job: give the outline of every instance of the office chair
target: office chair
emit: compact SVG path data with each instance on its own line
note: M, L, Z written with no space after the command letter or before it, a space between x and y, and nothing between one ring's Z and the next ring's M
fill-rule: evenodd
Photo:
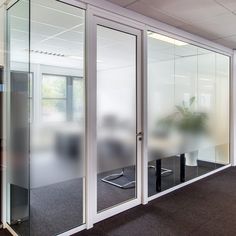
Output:
M115 157L121 158L121 163L123 158L130 158L132 155L132 149L125 147L123 143L121 143L116 140L107 140L103 143L105 151L102 152L102 156L107 155L110 157L108 158L117 158ZM115 186L119 188L126 189L134 188L135 186L136 181L128 181L128 182L124 184L120 184L113 181L116 180L120 178L125 176L125 168L124 166L121 170L121 172L108 175L102 178L101 181L102 181L111 185Z
M166 176L166 174L172 174L173 172L173 170L165 168L161 168L161 175ZM157 168L153 165L149 165L148 168L153 168L155 171L156 169Z

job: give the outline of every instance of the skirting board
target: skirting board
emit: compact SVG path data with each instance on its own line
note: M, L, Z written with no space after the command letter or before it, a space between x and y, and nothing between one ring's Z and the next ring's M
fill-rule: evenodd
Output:
M61 234L57 235L58 236L70 236L83 230L86 229L86 224L85 224L83 225L82 225L73 229L70 230Z
M12 235L13 236L18 236L18 235L8 224L4 224L3 227L3 228L8 230Z
M73 229L70 230L56 236L70 236L83 230L86 229L86 225L84 225L86 224L82 225ZM4 227L4 229L7 229L12 235L13 236L20 236L7 224L5 224Z

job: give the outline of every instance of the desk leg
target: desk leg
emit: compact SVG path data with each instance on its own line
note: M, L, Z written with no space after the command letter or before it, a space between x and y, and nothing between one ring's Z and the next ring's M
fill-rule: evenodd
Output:
M180 181L181 183L185 182L185 154L181 154L180 157Z
M156 160L156 192L161 192L161 160L159 159L160 160Z

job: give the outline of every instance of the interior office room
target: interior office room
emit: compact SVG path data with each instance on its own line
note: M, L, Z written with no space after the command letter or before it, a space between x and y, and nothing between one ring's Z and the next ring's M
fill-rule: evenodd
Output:
M1 125L0 129L1 145L1 224L0 235L38 236L101 235L107 236L140 235L236 235L236 229L232 224L236 219L234 212L236 175L234 151L235 65L236 31L232 25L236 17L236 2L225 0L210 0L204 1L182 0L178 1L126 0L0 0L0 91Z

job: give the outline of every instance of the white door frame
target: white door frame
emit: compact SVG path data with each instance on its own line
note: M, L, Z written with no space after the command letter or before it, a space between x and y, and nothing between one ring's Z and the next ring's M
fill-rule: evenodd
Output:
M146 87L147 79L147 34L146 36L147 29L151 29L160 33L183 40L198 46L207 48L223 54L228 54L232 59L232 50L226 48L194 35L179 30L173 27L166 25L152 19L136 14L126 9L125 11L114 5L111 10L106 2L98 0L96 4L94 3L96 0L83 0L60 0L63 2L86 9L86 61L85 65L86 75L86 113L87 117L86 132L86 216L86 224L73 230L73 233L80 231L86 226L87 229L92 228L93 224L114 215L140 204L141 202L144 204L153 199L148 199L147 192L147 141L146 137L147 123L147 119L146 114L147 106L144 105L147 103L147 85ZM140 35L140 49L142 40L142 48L139 57L138 65L142 79L142 96L143 100L141 102L143 106L142 119L142 126L144 133L142 148L142 161L141 159L142 171L138 176L142 179L137 182L142 185L141 194L141 198L136 201L127 202L117 207L107 210L101 214L97 214L97 198L94 191L97 185L96 178L97 169L95 164L96 160L96 88L95 84L96 80L96 42L95 38L96 34L96 18L105 19L113 24L116 30L116 25L121 25L138 30ZM3 209L5 228L6 226L6 209ZM63 235L70 235L72 231L64 232ZM105 10L100 9L100 5L103 5ZM3 204L5 204L6 198L3 199ZM234 111L233 107L231 103L231 110ZM5 183L4 185L4 193L5 191Z
M142 190L141 188L142 184L142 152L143 148L141 142L137 140L137 177L136 181L137 195L135 199L122 203L121 204L97 213L97 156L96 123L96 109L97 89L96 85L97 69L96 56L97 48L97 25L111 28L122 32L131 34L136 36L137 40L136 51L137 58L136 62L137 74L136 87L137 85L137 132L143 132L142 105L142 61L141 56L142 44L141 31L132 27L116 22L116 19L104 19L104 13L101 17L96 14L92 14L88 12L90 18L88 23L88 32L90 32L89 44L87 50L90 67L87 71L89 76L87 78L88 82L87 86L88 96L88 111L90 111L88 123L88 139L88 150L90 150L90 155L87 156L90 167L88 166L87 172L90 176L87 181L89 186L87 186L90 190L87 196L90 203L90 210L87 211L88 215L87 222L87 228L91 228L93 224L140 204L141 204L142 194L141 196Z

